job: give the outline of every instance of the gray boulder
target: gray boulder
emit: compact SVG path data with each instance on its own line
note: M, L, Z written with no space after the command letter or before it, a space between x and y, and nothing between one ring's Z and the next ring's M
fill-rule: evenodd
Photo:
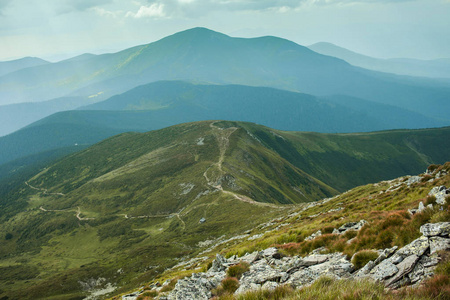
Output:
M396 266L398 268L398 272L391 278L386 282L386 286L390 286L397 282L403 278L404 278L406 274L410 273L413 269L419 258L418 256L413 254L413 255L409 256Z
M428 223L420 227L420 231L423 235L427 237L438 236L448 236L450 233L450 222L443 222L439 223Z
M450 238L445 238L437 236L433 237L432 236L429 240L430 244L430 254L432 254L438 251L450 249Z
M391 262L388 260L383 260L380 264L374 267L370 273L370 277L374 278L373 279L381 281L386 279L394 275L399 271L397 267Z

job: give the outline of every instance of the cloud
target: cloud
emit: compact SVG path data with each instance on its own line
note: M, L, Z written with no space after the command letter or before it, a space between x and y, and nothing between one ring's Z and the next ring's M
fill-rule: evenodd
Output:
M130 12L126 13L126 17L143 18L161 18L166 17L166 14L164 10L165 5L162 3L152 3L151 5L147 6L143 5L139 7L138 11L136 13Z

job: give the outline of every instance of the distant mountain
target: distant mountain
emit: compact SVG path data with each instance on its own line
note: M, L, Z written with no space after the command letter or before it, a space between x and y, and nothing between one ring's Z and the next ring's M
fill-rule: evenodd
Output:
M254 122L278 129L326 132L357 132L401 128L437 127L449 124L413 112L390 106L344 96L322 99L309 95L269 88L232 85L197 85L180 81L162 81L141 86L102 102L83 107L76 111L61 112L38 121L20 130L0 139L0 164L22 157L73 145L89 145L116 134L128 131L149 131L181 123L214 119L223 119Z
M379 59L363 55L335 45L330 43L320 42L307 47L318 53L342 59L355 66L372 70L403 75L404 75L439 78L450 78L450 59L423 60L402 58L392 59Z
M0 136L4 136L43 118L60 111L75 109L81 106L94 103L97 98L79 97L64 97L60 98L36 103L20 103L0 106Z
M203 28L194 28L167 37L151 44L134 47L117 53L100 55L79 61L66 61L16 72L0 78L0 99L5 103L24 101L40 101L68 95L77 96L90 96L101 92L108 96L124 92L139 85L160 80L187 80L197 82L221 84L238 84L256 86L268 86L321 96L341 94L405 108L433 117L449 119L447 112L450 108L450 83L395 76L366 70L352 66L342 60L320 54L290 41L274 37L265 37L249 39L234 38Z
M86 297L88 286L137 286L163 273L169 267L187 262L190 257L203 254L206 249L243 238L254 246L253 240L272 233L281 235L275 239L268 239L264 245L285 244L298 238L295 228L286 229L293 221L303 224L320 218L321 230L331 222L336 229L346 222L368 216L382 228L386 230L384 209L395 210L401 221L416 226L405 208L417 207L418 198L423 199L431 188L430 176L411 187L404 182L393 189L389 183L361 187L331 201L333 205L320 204L313 210L305 211L308 207L294 205L329 197L356 185L423 171L430 162L440 162L448 159L450 128L380 132L364 134L325 134L281 131L250 123L219 121L205 121L184 124L146 133L124 133L49 164L27 177L16 178L16 187L0 197L0 231L2 235L0 246L0 297L14 299L34 298L79 299ZM318 227L308 227L298 231L302 240ZM375 231L369 226L370 238L378 241ZM340 236L332 241L348 248ZM280 216L289 216L290 222L281 221ZM359 240L362 245L368 244L361 236ZM325 244L322 240L312 250ZM413 201L408 193L414 193ZM427 221L426 215L419 220Z
M33 57L26 57L20 59L8 61L0 61L0 76L2 76L22 69L49 64L51 63L49 62L39 58Z

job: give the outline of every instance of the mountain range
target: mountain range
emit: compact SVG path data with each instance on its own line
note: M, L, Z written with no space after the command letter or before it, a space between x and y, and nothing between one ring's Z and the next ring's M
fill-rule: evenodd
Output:
M330 43L321 42L308 46L308 48L318 53L342 59L355 66L377 71L402 75L448 79L450 78L450 58L446 58L431 60L423 60L402 58L386 59L380 59L371 57L357 53Z
M0 138L0 164L43 152L54 151L62 148L87 146L119 133L130 131L144 132L186 122L215 119L222 119L252 122L283 130L298 130L330 133L343 132L362 132L391 129L412 128L426 128L443 126L449 124L436 118L432 118L404 109L346 96L336 96L321 98L305 94L280 90L272 88L234 85L211 85L195 84L179 81L162 81L141 86L101 102L82 107L74 111L60 112L33 123L11 134ZM48 105L48 109L54 109L57 105L78 105L83 102L78 97L72 100L60 99L56 104L52 101L26 105ZM21 103L9 106L20 111ZM12 116L7 114L4 121Z
M320 96L342 94L409 109L433 117L437 117L447 120L449 116L443 112L448 108L450 83L410 77L404 77L370 71L355 67L340 59L319 54L290 41L275 37L266 37L247 39L230 37L204 28L195 28L172 35L150 44L130 48L116 53L82 57L20 70L0 77L0 98L3 104L7 104L28 101L37 102L60 97L77 96L86 97L101 94L106 98L143 84L160 80L184 80L207 83L222 84L235 84L255 86L266 86L290 90Z

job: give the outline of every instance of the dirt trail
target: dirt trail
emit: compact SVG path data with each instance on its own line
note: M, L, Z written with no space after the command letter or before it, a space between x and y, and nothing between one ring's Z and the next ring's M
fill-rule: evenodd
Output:
M213 121L210 125L217 140L219 148L220 154L218 162L214 163L210 166L207 169L203 174L204 178L205 178L208 185L215 189L232 196L236 199L240 201L260 206L263 206L275 208L279 208L281 207L273 204L258 202L246 196L238 194L234 192L224 190L221 184L215 184L208 176L208 171L212 168L217 167L220 174L219 178L225 173L222 169L222 165L225 158L226 151L228 150L229 144L229 139L232 133L234 133L238 128L234 127L230 127L225 129L215 126Z
M41 191L45 194L50 195L55 195L64 196L64 194L62 193L50 193L49 194L48 189L40 188L35 187L31 185L26 181L25 180L25 184L32 189L36 190Z

